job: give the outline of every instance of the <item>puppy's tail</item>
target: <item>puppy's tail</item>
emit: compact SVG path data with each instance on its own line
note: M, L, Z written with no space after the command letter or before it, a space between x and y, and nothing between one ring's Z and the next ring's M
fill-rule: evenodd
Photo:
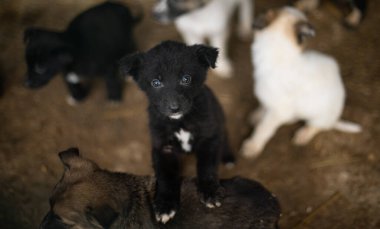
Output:
M334 126L334 129L344 132L351 133L358 133L362 131L362 127L358 124L348 121L339 120Z

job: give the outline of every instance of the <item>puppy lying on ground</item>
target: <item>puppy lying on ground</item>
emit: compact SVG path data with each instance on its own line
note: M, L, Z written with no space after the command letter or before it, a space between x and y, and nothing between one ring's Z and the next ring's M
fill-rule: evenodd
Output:
M218 181L217 170L220 159L225 163L234 162L234 158L230 150L225 125L223 110L210 89L204 84L208 68L214 68L218 53L215 48L199 45L187 46L181 43L171 41L167 41L158 45L147 52L128 56L121 60L121 69L126 74L131 74L139 86L147 96L150 104L148 108L152 146L153 165L157 179L157 190L154 201L158 220L164 222L166 218L174 217L175 211L179 208L180 178L179 156L183 153L196 152L197 160L198 186L201 196L201 200L209 207L217 207L221 205L221 199L220 186Z
M359 25L363 18L365 14L367 6L367 0L334 0L339 6L345 8L343 9L347 9L348 13L346 15L344 20L344 24L349 27L355 27ZM298 0L295 4L295 5L298 9L306 11L310 11L316 9L320 3L320 0Z
M154 185L155 179L150 176L136 176L131 174L110 172L99 168L95 163L79 156L78 149L72 148L59 154L61 160L65 167L64 175L54 189L50 199L50 210L41 223L40 229L53 229L76 228L87 229L100 228L119 229L123 228L136 229L159 228L179 228L183 229L206 228L210 229L239 228L262 229L275 229L280 216L280 208L277 199L261 185L254 181L238 177L219 181L225 192L225 202L222 208L214 209L208 209L199 202L195 180L186 178L181 181L181 198L182 206L173 220L164 225L156 222L152 204L155 190Z
M233 69L232 65L227 53L229 48L227 46L229 34L229 25L233 12L236 7L239 7L240 15L239 34L243 37L247 37L251 35L252 7L252 0L189 0L181 1L159 0L153 9L153 13L159 22L167 23L174 20L175 25L185 41L189 45L206 43L205 42L207 38L211 45L218 48L220 52L216 70L215 70L218 75L222 77L231 77Z
M245 156L251 157L259 155L267 142L274 134L279 126L291 122L301 120L306 121L306 125L296 132L294 143L300 145L306 144L319 132L323 130L335 129L347 132L356 133L362 129L359 125L339 120L343 110L345 93L337 62L331 57L315 51L304 51L303 46L304 39L315 34L314 30L308 22L304 14L294 8L286 7L276 12L270 11L255 21L255 27L257 31L255 35L255 40L252 45L252 54L254 67L255 93L262 107L253 114L253 122L258 121L254 134L244 142L242 150Z
M57 73L63 73L65 82L69 90L71 96L68 100L69 104L73 104L77 101L83 100L88 93L88 88L83 84L83 80L92 78L96 76L103 76L106 82L108 97L109 100L116 102L120 101L122 97L122 91L123 81L119 75L117 62L123 55L136 51L132 30L134 26L140 19L137 17L133 17L129 9L122 5L115 3L107 2L96 6L78 15L69 25L65 31L59 32L35 28L29 28L25 30L24 39L26 46L25 55L28 67L27 79L25 84L31 88L36 88L46 85Z

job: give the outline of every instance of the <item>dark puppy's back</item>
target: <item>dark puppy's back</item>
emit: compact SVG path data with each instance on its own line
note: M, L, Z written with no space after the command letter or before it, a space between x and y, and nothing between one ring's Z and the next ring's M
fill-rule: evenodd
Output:
M207 208L199 201L197 188L195 179L183 181L181 196L181 208L174 219L161 228L177 228L190 229L195 228L200 229L205 228L210 229L233 228L268 229L273 229L277 228L277 224L281 213L279 202L273 195L258 182L239 177L221 180L221 184L225 190L225 195L222 206L218 208Z
M65 33L67 37L75 47L76 54L80 56L83 55L93 58L100 58L105 60L110 59L119 58L126 53L129 53L135 51L135 45L132 38L132 30L137 21L127 7L117 3L106 2L89 9L78 16L69 24Z

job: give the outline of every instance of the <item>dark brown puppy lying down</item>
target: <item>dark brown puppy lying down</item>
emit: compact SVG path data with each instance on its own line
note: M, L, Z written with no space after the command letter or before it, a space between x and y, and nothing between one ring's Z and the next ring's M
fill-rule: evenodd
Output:
M195 179L183 179L181 189L181 207L177 213L176 217L165 224L157 223L154 215L152 198L154 194L154 176L138 176L130 174L110 172L99 168L97 164L80 156L78 149L72 148L58 154L65 167L64 175L54 189L50 201L51 208L43 220L40 228L52 228L56 229L65 228L79 229L96 228L178 228L185 229L240 228L277 228L277 223L280 216L280 208L277 199L267 190L257 182L239 177L219 181L224 189L224 198L222 207L210 209L200 202Z

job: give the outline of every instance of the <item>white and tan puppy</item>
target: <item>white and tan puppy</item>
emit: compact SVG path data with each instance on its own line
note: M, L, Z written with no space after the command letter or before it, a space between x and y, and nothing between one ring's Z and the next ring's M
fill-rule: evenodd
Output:
M268 141L275 133L279 126L296 121L304 120L307 124L297 131L293 140L295 144L300 145L306 144L319 132L323 130L335 129L346 132L360 132L361 127L355 124L339 120L344 106L345 92L340 73L339 67L335 59L319 52L304 50L303 43L305 38L315 34L313 27L309 24L305 15L297 9L289 7L285 7L277 11L271 11L255 20L254 27L257 29L255 33L255 40L252 45L252 51L254 70L255 94L262 106L252 115L252 121L258 123L251 137L243 142L242 153L248 157L254 157L259 155Z
M166 23L174 21L176 27L181 34L184 40L188 45L199 44L203 44L208 40L210 45L219 49L219 54L217 66L215 70L216 74L221 77L227 78L232 76L233 70L232 64L228 56L228 47L227 45L230 32L229 26L234 10L239 7L239 34L242 38L251 36L252 11L253 11L252 0L185 0L181 1L159 0L153 10L154 17L161 22Z

